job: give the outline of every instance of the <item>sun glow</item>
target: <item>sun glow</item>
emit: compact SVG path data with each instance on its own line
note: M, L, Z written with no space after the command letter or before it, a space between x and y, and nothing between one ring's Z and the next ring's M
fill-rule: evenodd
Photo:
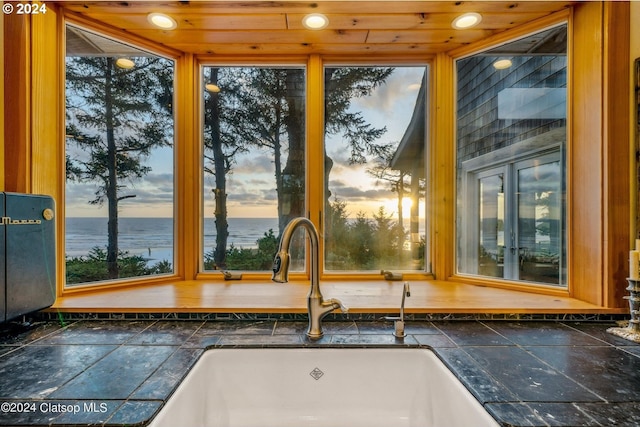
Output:
M393 216L397 218L398 210L398 198L392 198L390 199L386 199L383 204L386 214L393 214ZM409 218L411 208L413 205L413 200L409 197L403 197L401 204L402 204L402 208L403 218Z

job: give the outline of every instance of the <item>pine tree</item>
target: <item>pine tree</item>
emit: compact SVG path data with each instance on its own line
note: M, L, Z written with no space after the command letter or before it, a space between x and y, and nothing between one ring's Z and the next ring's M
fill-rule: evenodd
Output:
M272 152L274 161L274 177L277 195L279 226L279 235L291 219L305 215L305 118L306 86L304 69L298 68L263 68L226 67L217 69L212 68L205 77L219 86L221 92L205 95L205 158L208 162L204 170L215 176L216 223L217 239L214 257L216 266L226 266L223 256L226 252L226 182L223 176L231 172L234 157L237 152L249 150L253 147L266 148ZM348 111L353 99L369 95L376 88L381 85L392 72L394 68L381 68L343 67L326 70L325 79L326 92L325 107L325 129L328 134L341 133L350 147L350 162L355 163L366 163L366 156L378 156L387 155L391 148L388 144L379 144L378 139L385 132L386 128L376 128L365 121L361 114ZM325 182L327 181L333 161L325 153Z
M109 279L119 278L118 253L118 218L120 201L136 196L127 184L148 174L152 169L143 162L153 149L172 145L173 134L172 115L173 63L166 59L154 57L133 57L136 67L129 69L118 68L115 57L88 56L84 57L68 57L66 65L67 141L67 178L96 184L94 198L88 202L95 205L107 203L108 217L108 239L106 261Z

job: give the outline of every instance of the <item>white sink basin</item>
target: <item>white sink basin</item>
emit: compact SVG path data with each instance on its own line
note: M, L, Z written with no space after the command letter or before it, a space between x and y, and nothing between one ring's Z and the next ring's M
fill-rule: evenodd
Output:
M499 426L467 390L429 349L335 348L246 349L218 349L206 351L151 423L151 427L300 427L304 426L341 427L411 426L422 427Z

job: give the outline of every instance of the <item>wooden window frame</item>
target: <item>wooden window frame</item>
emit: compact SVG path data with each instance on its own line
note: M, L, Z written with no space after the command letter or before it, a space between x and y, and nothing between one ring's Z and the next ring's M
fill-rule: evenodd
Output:
M529 142L523 141L462 162L460 169L455 171L456 177L460 174L461 188L454 189L457 201L460 196L466 202L465 183L470 173L476 173L477 170L486 169L518 162L538 156L545 156L549 151L557 152L559 158L565 149L556 143L540 148L533 146L528 146ZM487 40L481 47L458 50L453 57L455 69L455 62L505 45L517 40L532 36L543 31L564 26L567 26L567 101L569 98L571 83L570 79L572 62L570 14L566 12L560 12L551 17L539 20L533 28L520 28L516 31L510 32L504 37L496 37L495 41ZM565 296L569 295L568 282L567 276L562 284L552 285L536 282L527 282L516 279L493 277L459 271L458 265L460 254L456 252L454 256L453 277L457 280L461 280L488 285L518 289L527 288L534 292L555 293ZM565 125L565 147L569 147L569 130L571 126L571 117L569 113L569 108L568 104ZM508 187L512 186L511 167L509 167L510 173L504 174ZM517 221L513 218L514 212L507 211L509 218L504 221L512 223ZM454 238L457 243L460 238L459 234L466 232L456 229ZM563 247L568 243L569 237L563 232ZM455 111L454 125L457 130L457 111ZM457 137L454 142L454 150L458 149ZM457 100L457 74L456 73L455 90ZM567 259L563 259L563 267L567 266ZM568 206L563 214L568 217ZM464 218L468 216L463 213L457 213ZM564 164L563 168L567 171L568 165ZM474 209L472 205L464 208ZM570 190L566 189L566 197ZM461 228L464 224L458 224Z
M57 209L57 248L58 254L57 271L58 295L106 289L115 287L141 285L152 285L181 279L184 267L178 258L182 258L180 248L184 246L184 242L178 237L185 226L182 221L174 221L174 252L173 273L151 276L143 276L96 282L90 282L70 286L66 286L66 257L59 254L65 254L65 206L64 197L66 184L65 163L65 141L64 132L65 102L64 98L65 90L65 39L66 25L70 24L105 37L133 46L137 48L174 61L174 83L176 111L174 115L174 157L173 164L174 184L174 219L178 217L182 205L178 200L183 192L181 186L185 179L185 173L177 166L184 155L185 144L179 143L184 129L179 129L178 122L178 117L182 111L180 107L185 104L184 99L178 92L179 70L183 62L179 52L157 46L141 38L124 35L110 27L98 24L71 13L65 13L59 15L59 58L58 63L60 80L59 85L59 127L62 133L60 137L61 142L58 149L60 166L57 176L61 177L56 201ZM39 163L34 162L33 167L38 167Z
M605 2L588 2L485 39L481 42L436 56L436 123L440 126L434 127L432 164L434 168L432 184L433 224L431 238L435 240L434 273L437 279L550 295L567 296L605 307L623 307L627 272L627 253L632 244L630 186L629 175L632 162L628 139L630 114L628 104L614 99L629 99L629 60L629 4ZM535 286L459 276L455 272L455 227L451 219L455 217L455 93L454 62L458 58L478 52L562 22L568 22L569 44L568 49L567 186L567 289L550 289L546 286ZM439 206L436 201L450 201Z
M195 83L200 88L194 93L202 93L200 73L203 67L212 66L244 66L251 67L296 65L305 67L306 75L306 181L307 189L306 200L308 215L318 230L323 230L324 161L324 68L330 66L417 66L430 67L430 61L423 58L412 59L386 56L362 59L345 58L338 56L326 56L314 54L306 56L266 57L258 56L249 60L240 60L235 57L222 57L198 56L195 65L198 75ZM369 272L334 272L324 270L324 241L320 238L319 259L321 280L376 280L382 276ZM197 255L198 263L195 279L222 280L219 272L202 270L203 259L202 240L202 215L195 220L199 225L198 237L199 247ZM263 271L242 271L243 279L263 281L270 281L272 273ZM430 273L422 271L402 272L406 279L423 279L432 277ZM305 272L292 272L290 276L291 280L304 280L309 278L309 260L307 256L307 267ZM195 114L199 121L198 129L202 128L203 106L201 100L196 100L198 106ZM203 181L199 177L199 187L193 189L201 198ZM199 134L198 155L202 157L202 132ZM203 205L200 197L198 207Z

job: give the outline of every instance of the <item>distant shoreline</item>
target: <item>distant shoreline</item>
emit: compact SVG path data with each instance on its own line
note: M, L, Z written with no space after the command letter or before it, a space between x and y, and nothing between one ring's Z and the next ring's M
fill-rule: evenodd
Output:
M146 258L162 253L162 257L172 256L174 245L175 222L173 218L161 217L120 217L119 222L118 244L121 251L126 251L134 255L140 255ZM102 248L107 246L107 217L67 217L65 235L65 256L80 256L87 255L95 245ZM257 240L261 238L271 229L277 234L278 218L229 218L229 230L228 245L246 249L257 248ZM204 246L207 253L215 247L216 236L215 218L204 218Z

